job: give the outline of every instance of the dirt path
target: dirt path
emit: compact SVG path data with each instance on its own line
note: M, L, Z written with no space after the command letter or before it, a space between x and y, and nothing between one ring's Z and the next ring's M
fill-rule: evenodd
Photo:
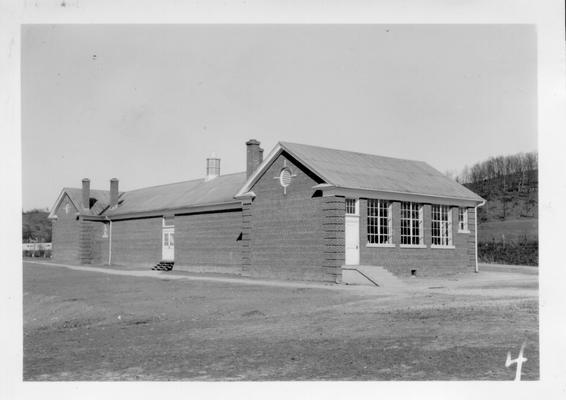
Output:
M331 290L365 290L368 288L362 287L352 287L328 284L321 284L313 282L281 281L256 279L240 277L220 276L215 276L204 274L193 274L173 271L169 272L155 271L148 269L137 269L114 267L90 266L76 266L65 264L46 262L39 262L29 261L28 264L34 264L46 267L65 268L77 271L90 272L126 276L152 278L170 280L183 280L213 282L252 285L295 288L321 288Z
M526 355L530 360L524 365L523 379L538 379L538 309L536 281L514 277L491 280L471 278L452 282L443 288L427 289L430 282L424 282L411 294L397 295L373 290L329 289L323 286L270 286L253 283L216 280L175 279L106 273L24 263L24 376L26 380L411 380L440 380L513 379L515 370L504 367L506 352L516 353L523 341L527 340Z

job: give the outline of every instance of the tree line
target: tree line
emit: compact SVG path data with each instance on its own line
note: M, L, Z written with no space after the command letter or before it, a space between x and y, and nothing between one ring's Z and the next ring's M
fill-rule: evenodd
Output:
M22 212L22 238L23 242L51 242L52 234L52 227L51 222L48 218L49 211L45 209L34 209L28 211Z
M512 188L516 188L520 192L538 182L537 178L538 164L538 152L534 151L535 152L519 153L512 155L491 157L484 161L476 163L470 167L466 166L456 178L457 181L464 184L476 185L492 181L499 182L504 191Z

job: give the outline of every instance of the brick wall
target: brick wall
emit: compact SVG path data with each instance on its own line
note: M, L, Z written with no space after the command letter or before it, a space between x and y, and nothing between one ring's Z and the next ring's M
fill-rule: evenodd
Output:
M205 267L203 270L222 272L241 273L241 255L242 211L229 211L175 216L174 220L175 230L175 268L184 266Z
M95 227L93 221L86 221L81 218L79 220L79 260L80 264L91 264L93 256L93 247L95 232L94 233Z
M93 243L92 241L93 250L92 255L93 253L92 264L108 264L109 230L109 224L101 222L95 222L93 232ZM105 225L106 227L106 236L105 233Z
M162 218L160 217L150 218L113 221L112 226L112 264L127 265L152 266L161 260L162 254Z
M384 267L394 274L402 276L410 276L412 268L417 271L417 276L443 276L457 273L474 271L475 265L475 208L468 208L469 228L470 233L458 233L458 207L452 208L452 233L454 248L439 249L431 247L431 208L430 204L425 204L423 209L424 241L426 248L400 248L400 203L395 201L392 205L393 243L397 246L392 248L367 246L367 199L360 199L360 265L375 265Z
M242 202L242 238L240 247L241 251L241 260L242 274L247 275L252 274L251 265L251 220L252 212L251 214L252 201L249 199L244 199Z
M79 222L79 259L81 264L108 264L108 229L107 227L106 236L104 227L109 225L108 224L100 221L89 221L81 218Z
M321 181L311 174L289 155L283 153L273 163L251 190L257 195L249 207L244 203L243 216L243 238L242 249L244 273L251 276L284 279L309 280L335 282L340 272L337 266L340 255L340 244L336 243L335 252L326 253L326 244L333 244L334 236L344 230L336 226L344 215L336 215L336 207L343 206L316 195L313 187ZM295 175L285 193L277 178L285 162ZM325 215L328 225L323 226Z
M56 262L76 264L79 262L79 222L76 218L77 209L71 203L66 194L55 212L57 219L53 220L52 229L52 259ZM65 206L69 204L68 214L65 211Z
M345 262L345 199L342 197L325 197L322 204L323 216L322 226L323 230L324 249L323 258L323 266L326 273L330 275L329 281L340 283L342 275L341 267Z

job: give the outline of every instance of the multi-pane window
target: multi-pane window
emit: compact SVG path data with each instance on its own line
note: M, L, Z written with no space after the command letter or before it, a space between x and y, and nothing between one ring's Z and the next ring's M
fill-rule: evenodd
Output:
M368 243L373 244L392 244L392 224L390 207L390 203L386 201L373 199L368 199L367 208L367 231Z
M401 218L400 222L401 230L401 245L423 245L423 213L421 204L412 202L401 202Z
M467 208L461 208L460 206L459 211L459 223L458 228L459 232L469 232L468 221L468 212Z
M170 246L174 246L174 232L163 232L163 246L166 247Z
M350 199L346 198L345 201L345 210L346 214L357 215L356 204L356 199Z
M432 245L439 246L452 246L452 225L451 210L449 206L443 205L432 205L431 212L432 210L431 227Z

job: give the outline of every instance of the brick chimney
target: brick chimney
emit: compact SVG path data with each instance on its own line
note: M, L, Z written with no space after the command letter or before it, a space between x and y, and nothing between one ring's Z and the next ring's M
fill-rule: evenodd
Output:
M249 178L257 168L263 160L263 150L260 146L260 142L254 139L250 139L250 140L246 142L247 152L247 162L246 167L247 177Z
M110 207L116 207L118 203L119 193L119 182L117 178L112 178L110 181Z
M82 204L83 208L88 209L90 208L90 181L87 177L82 180Z

